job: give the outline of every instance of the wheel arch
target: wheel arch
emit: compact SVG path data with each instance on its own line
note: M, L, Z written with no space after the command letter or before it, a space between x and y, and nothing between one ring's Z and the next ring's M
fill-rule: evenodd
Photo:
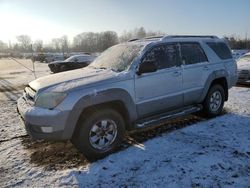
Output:
M128 130L132 128L131 126L132 126L131 122L135 121L137 119L137 115L136 106L132 98L128 92L122 89L109 89L111 90L102 91L95 95L90 95L82 97L76 104L69 114L69 118L67 120L65 128L63 137L67 139L71 138L78 123L81 118L84 114L88 114L88 112L105 108L112 108L118 111L123 117L126 125L126 129Z
M227 76L224 71L217 71L215 72L209 76L206 82L204 89L200 98L199 103L203 102L208 92L211 87L212 86L216 84L221 85L223 88L225 92L225 101L229 100L228 99L228 85Z
M227 81L225 77L221 77L219 78L215 78L217 79L213 80L210 86L210 87L217 84L222 86L224 90L225 94L225 101L229 100L228 99L228 85Z

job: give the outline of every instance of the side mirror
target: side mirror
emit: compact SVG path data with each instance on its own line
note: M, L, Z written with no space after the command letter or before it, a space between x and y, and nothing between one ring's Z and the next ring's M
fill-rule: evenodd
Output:
M157 65L155 61L151 60L143 60L140 64L138 69L137 74L140 75L143 73L148 73L157 71Z

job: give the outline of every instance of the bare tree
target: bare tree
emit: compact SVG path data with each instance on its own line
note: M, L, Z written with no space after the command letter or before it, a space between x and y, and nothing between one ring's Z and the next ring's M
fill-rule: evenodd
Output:
M99 33L90 32L86 32L79 34L73 38L73 48L75 51L94 52L101 52L109 47L114 45L118 43L118 37L116 32L112 31L107 31Z
M116 32L110 31L106 31L104 32L103 32L99 34L98 45L97 47L100 47L96 49L98 49L98 51L103 51L111 46L112 46L118 43L118 37Z
M234 49L249 49L250 45L250 39L246 38L247 39L242 39L238 36L234 35L230 35L232 36L224 36L224 37L228 42L231 48Z
M146 37L153 36L162 36L166 35L166 33L161 31L147 31L146 33Z
M124 31L119 38L120 43L121 42L124 42L134 38L133 33L130 31Z
M5 53L8 49L8 48L7 44L3 42L0 40L0 53Z
M140 38L138 39L146 37L146 30L142 27L138 28L135 28L134 32L135 38Z
M165 35L165 33L160 31L147 31L142 27L138 28L136 28L130 31L127 31L123 32L121 36L119 37L119 41L122 42L129 41L127 40L134 39L139 39L144 38L150 36L154 36Z
M66 51L66 53L69 53L69 41L67 36L65 35L61 37L61 44L63 55Z
M32 44L31 38L27 35L20 35L16 37L18 42L19 42L22 49L22 51L27 52L31 51L31 42Z
M36 40L33 45L34 50L37 52L42 52L43 50L43 41L41 40Z
M61 49L61 38L56 38L52 39L52 46L58 53Z

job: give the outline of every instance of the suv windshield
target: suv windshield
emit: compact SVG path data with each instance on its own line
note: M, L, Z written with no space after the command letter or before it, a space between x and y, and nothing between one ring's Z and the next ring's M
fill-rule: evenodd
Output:
M134 59L139 53L143 47L145 45L137 44L138 45L132 44L118 44L108 49L101 54L91 65L91 67L103 69L110 69L117 72L120 72L128 69Z

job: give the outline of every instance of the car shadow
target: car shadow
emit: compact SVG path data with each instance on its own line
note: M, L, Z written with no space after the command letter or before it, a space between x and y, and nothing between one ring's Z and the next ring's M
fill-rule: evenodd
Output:
M0 77L0 92L4 94L7 99L10 100L16 101L20 96L21 95L20 90L24 89L25 87L25 85L15 86L13 86L13 84L5 79L4 77Z
M234 87L241 87L246 88L250 88L250 84L238 84Z

